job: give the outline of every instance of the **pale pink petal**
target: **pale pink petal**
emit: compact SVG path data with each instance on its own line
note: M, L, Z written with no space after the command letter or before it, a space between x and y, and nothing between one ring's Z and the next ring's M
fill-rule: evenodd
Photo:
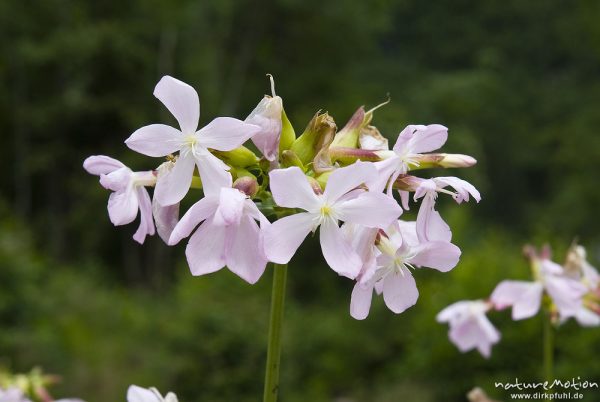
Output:
M398 218L402 212L401 208L394 199L381 193L365 192L357 197L347 201L341 201L335 204L335 210L340 220L375 228L386 228Z
M377 178L377 170L372 163L358 161L353 164L343 168L338 168L329 176L323 196L331 203L335 203L342 196L364 183L371 182Z
M459 204L463 201L468 201L471 195L478 203L481 199L481 196L478 190L471 184L464 180L460 179L456 177L437 177L432 180L439 186L442 187L450 186L454 188L457 194L454 198Z
M428 194L423 197L417 216L416 223L416 229L417 237L420 242L429 242L429 235L430 227L435 227L439 226L435 222L436 217L434 215L435 198L431 195ZM440 234L434 231L434 236L436 234Z
M582 326L587 327L591 327L600 326L600 317L599 315L584 307L580 307L582 308L578 309L574 316L578 323Z
M260 126L261 130L251 138L256 147L260 150L267 160L272 161L277 160L279 148L279 143L282 127L282 105L281 98L277 97L271 97L265 96L257 106L246 119L244 122Z
M514 320L518 320L528 318L534 316L539 310L541 303L543 288L541 284L536 282L514 281L506 280L497 285L490 298L492 302L498 309L502 309L508 306L513 306L512 315Z
M377 170L377 175L367 182L366 184L370 191L375 192L383 192L388 184L390 178L394 173L397 169L399 164L400 158L397 156L393 156L385 160L373 163L373 164Z
M179 213L180 205L179 203L164 207L157 202L156 197L153 197L152 203L153 215L156 227L156 230L161 239L167 244L172 233L179 220Z
M408 211L409 209L409 204L410 194L408 191L404 191L400 190L398 192L400 196L401 201L401 205L403 209Z
M430 214L427 221L426 226L426 238L431 241L435 241L450 242L452 237L452 233L449 226L442 218L438 211L433 209Z
M226 265L226 255L227 227L223 226L214 225L211 218L206 219L191 237L186 248L186 255L191 273L195 276L202 275L218 271Z
M221 188L219 199L220 197L219 205L215 213L214 220L214 224L223 226L226 225L239 224L242 216L247 196L238 190L233 188Z
M313 229L314 221L314 215L309 213L300 213L282 218L276 221L264 229L264 244L266 256L270 261L281 264L288 263L294 254L308 234Z
M181 132L172 127L162 124L153 124L141 128L135 131L124 143L131 149L145 155L155 157L161 157L179 151L181 147L182 136Z
M448 129L442 125L436 124L432 124L424 127L422 126L415 126L419 128L414 133L410 141L410 146L411 153L421 153L430 152L438 149L443 146L447 139L448 135Z
M234 273L246 281L252 284L256 283L264 272L267 262L261 242L259 228L255 221L250 216L243 216L239 225L230 227L230 234L232 237L229 251L226 256L227 266Z
M172 205L180 202L186 195L190 187L194 170L195 161L193 157L189 154L181 155L177 160L174 167L170 170L165 170L163 174L159 175L156 185L154 196L161 205L166 206Z
M129 187L132 183L133 173L130 169L126 167L122 167L107 174L100 175L100 184L105 188L114 191L123 191Z
M363 320L368 316L370 309L372 299L373 291L373 286L364 286L358 283L356 283L353 289L351 297L350 310L350 315L354 318L358 320Z
M396 228L399 233L401 238L401 242L395 242L395 244L401 244L403 242L412 247L419 246L420 242L417 236L416 229L416 221L408 221L398 220L395 224ZM386 230L386 232L390 238L394 236L394 233L390 230Z
M440 323L452 322L465 316L466 312L468 312L469 308L472 303L471 301L460 301L452 304L448 306L439 312L436 317L436 321Z
M447 272L456 266L459 260L462 251L452 243L436 241L433 242L422 243L415 249L416 255L408 260L413 264L419 266L432 268L443 272Z
M209 123L209 124L198 131L198 143L203 147L223 151L230 151L240 146L251 137L260 131L260 127L252 124L249 124L237 119L228 117L218 117Z
M362 267L362 261L358 254L353 249L349 241L345 239L343 234L336 221L332 219L325 219L321 225L320 230L320 239L321 247L325 260L332 269L340 275L353 279L359 274Z
M124 164L117 160L103 155L94 155L86 158L83 164L84 169L89 173L94 175L98 175L107 174L121 168L126 167Z
M189 236L196 226L202 221L208 218L214 214L218 206L219 199L213 196L209 196L201 199L191 206L174 228L168 241L168 245L173 245L178 243L182 239Z
M582 299L588 289L581 283L575 280L565 277L549 275L545 277L545 284L546 290L552 299L562 317L569 317L574 315L582 306Z
M232 175L228 172L229 168L225 163L211 153L208 152L204 154L196 156L196 162L202 183L203 190L205 195L209 195L220 194L221 188L226 187L231 187L232 183Z
M252 200L246 199L244 207L244 213L256 220L260 222L261 228L265 228L271 224L264 215L258 208Z
M192 134L197 130L200 111L200 105L198 95L195 89L189 85L179 80L169 76L163 76L155 88L153 95L161 101L178 121L182 132L187 135Z
M285 169L277 169L273 170L269 173L270 181L270 187L275 203L279 206L287 208L301 208L307 210L314 210L319 208L319 200L317 196L314 192L302 170L297 167L290 167Z
M401 273L389 273L383 280L383 294L384 302L390 310L397 314L401 313L410 307L416 304L419 294L415 281L412 275L408 270L405 270Z
M116 226L128 224L134 220L137 214L139 205L137 195L135 191L132 187L128 187L126 190L115 192L110 194L107 208L111 222Z
M143 245L146 235L154 235L155 231L153 220L152 207L152 203L149 195L147 191L144 187L138 187L134 190L137 192L137 196L139 204L140 216L140 225L138 229L133 236L134 240Z
M127 402L161 402L157 395L149 389L142 388L136 385L132 385L128 388L127 397Z

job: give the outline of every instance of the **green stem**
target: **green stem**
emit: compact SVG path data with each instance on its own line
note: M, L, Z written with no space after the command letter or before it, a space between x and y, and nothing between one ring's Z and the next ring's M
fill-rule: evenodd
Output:
M551 318L551 313L547 310L543 316L543 360L544 372L545 380L549 382L553 382L553 371L554 349L554 329L552 325Z
M274 264L271 306L268 341L267 359L265 375L264 393L263 402L273 402L277 401L279 386L279 376L281 345L281 339L284 305L287 270L287 264Z

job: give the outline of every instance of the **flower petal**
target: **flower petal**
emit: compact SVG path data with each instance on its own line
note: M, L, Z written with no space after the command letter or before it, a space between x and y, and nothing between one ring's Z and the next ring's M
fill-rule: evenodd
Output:
M364 192L357 197L347 201L338 202L335 207L335 211L339 214L338 216L340 220L362 225L373 228L386 228L398 218L402 212L401 208L394 199L381 193Z
M121 168L126 167L124 164L117 160L107 156L101 155L94 155L86 158L83 164L84 169L89 173L94 175L98 175L107 174Z
M275 203L279 206L287 208L301 208L309 211L313 211L319 208L320 204L319 199L314 192L302 170L295 166L284 169L277 169L273 170L269 173L270 181L270 187Z
M203 190L205 195L215 195L220 194L221 188L226 187L231 187L232 183L232 175L228 172L229 168L225 163L211 153L207 152L204 154L196 156L196 162L202 183Z
M132 385L128 388L127 397L127 402L161 402L159 398L157 397L155 393L148 389L142 388L136 385Z
M332 219L325 219L321 225L320 232L320 241L323 254L326 261L331 268L340 275L353 279L359 274L362 267L362 261L358 254L353 249L350 242L346 240L336 221Z
M178 121L182 132L187 135L192 134L197 130L200 111L200 105L198 95L195 89L189 85L181 81L170 76L163 76L154 89L154 96L161 101Z
M448 129L444 126L437 124L432 124L425 126L409 126L415 130L409 142L408 146L412 154L413 153L421 153L430 152L439 149L447 141L448 133Z
M228 268L237 275L252 285L257 282L264 272L267 262L261 242L259 229L257 223L249 216L242 217L239 225L230 227L231 235L232 236L231 243L226 259Z
M314 215L309 213L300 213L282 218L276 221L264 229L264 244L266 256L270 261L281 264L288 263L294 254L313 227L314 223Z
M128 187L126 190L115 192L110 195L107 208L111 222L116 226L128 224L134 220L137 214L139 205L137 195L132 187Z
M182 136L181 132L172 127L162 124L152 124L141 128L135 131L129 138L125 140L125 144L131 149L137 152L148 156L157 157L162 157L180 150L181 146Z
M479 192L473 185L466 181L455 177L437 177L432 179L439 187L443 187L450 186L454 188L457 194L454 198L459 203L469 200L469 194L478 202L481 200L481 196Z
M330 203L334 203L341 197L351 190L364 183L371 182L377 178L377 170L373 164L373 163L357 161L353 164L343 168L338 168L329 176L325 190L323 195Z
M159 174L156 185L154 196L161 205L166 206L172 205L180 202L186 195L190 187L194 170L195 159L190 155L186 154L179 157L171 170L164 170L164 173Z
M395 313L399 314L415 304L416 304L419 294L415 281L412 275L408 270L404 270L402 274L398 273L392 273L387 275L383 280L383 295L384 301L388 308Z
M133 173L130 169L126 167L122 167L107 174L100 175L100 184L105 188L109 190L116 191L123 191L132 185Z
M152 203L153 216L158 234L163 241L168 244L171 235L179 220L179 213L180 205L179 203L164 207L159 204L154 196Z
M587 290L587 288L581 283L575 280L565 277L547 275L545 278L545 286L547 291L562 317L567 317L574 316L578 310L582 308L582 299Z
M190 235L196 226L202 221L213 215L217 208L218 204L218 198L211 196L203 198L194 204L188 210L174 228L168 241L169 245L177 244L180 240Z
M225 251L227 238L227 227L223 226L213 225L212 218L208 218L205 222L202 223L198 229L191 237L186 248L186 255L191 273L195 276L202 275L218 271L226 265Z
M358 283L356 283L353 289L351 297L350 310L350 315L354 318L358 320L363 320L368 316L370 309L372 299L373 291L373 286L364 286Z
M138 187L134 190L136 191L139 204L140 216L140 225L138 229L133 236L134 240L143 245L146 235L154 235L155 231L153 220L152 207L152 203L149 195L147 190L143 187Z
M541 303L543 288L541 284L536 282L516 281L506 280L498 284L490 297L490 299L498 309L502 309L508 306L513 306L512 315L513 320L518 320L528 318L534 316L539 310Z
M228 117L218 117L209 123L209 124L198 131L198 142L202 147L223 151L230 151L240 146L246 141L261 130L259 126L247 123L237 119Z
M410 262L418 266L433 268L442 272L447 272L456 266L459 260L461 254L461 250L458 247L451 243L435 241L423 243L416 247L416 255L410 259Z
M260 126L261 130L251 138L256 147L261 151L267 160L272 161L277 160L279 144L282 128L282 101L280 97L271 97L265 96L245 120L244 122Z
M219 205L215 213L214 219L214 223L221 226L232 225L239 225L245 205L246 196L239 190L232 188L222 188L220 192Z

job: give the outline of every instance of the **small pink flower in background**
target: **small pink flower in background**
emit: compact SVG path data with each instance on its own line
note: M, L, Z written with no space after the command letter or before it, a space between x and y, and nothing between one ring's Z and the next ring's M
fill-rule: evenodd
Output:
M566 319L575 316L582 305L582 298L586 291L585 285L564 275L564 271L561 266L547 259L541 259L534 265L535 271L535 282L507 280L499 283L491 295L490 299L497 309L503 309L512 305L512 319L519 320L534 316L539 311L544 290L549 295L557 309L561 319Z
M156 157L161 157L179 151L179 155L174 167L157 182L155 196L161 205L166 206L175 204L182 200L189 190L195 166L197 165L204 189L218 189L218 183L227 179L229 167L222 161L211 153L209 149L228 151L238 147L259 131L260 127L229 117L219 117L211 121L208 125L197 131L200 106L197 92L189 85L170 76L164 76L155 87L154 94L169 110L179 122L180 130L163 124L154 124L143 127L134 132L125 142L129 148L145 155Z
M458 348L463 353L476 348L484 357L489 358L491 354L491 346L500 341L500 333L487 318L486 314L492 307L490 303L480 300L473 301L460 301L448 306L437 315L436 320L441 323L449 323L449 338Z
M156 178L152 171L134 172L119 161L109 157L100 155L88 157L84 162L83 166L88 173L100 176L100 182L103 187L114 192L109 196L108 211L110 220L116 226L124 225L132 222L140 211L140 225L133 237L138 243L143 243L147 235L153 235L155 231L152 210L152 203L145 186L153 186L156 182Z
M362 259L352 248L350 242L344 237L338 221L358 224L369 227L381 228L386 227L398 218L402 211L393 199L382 194L361 190L353 191L376 176L377 172L373 164L359 161L349 166L337 169L329 176L324 194L315 194L304 173L298 167L270 171L270 185L274 200L278 206L289 208L300 208L306 211L279 219L265 229L265 252L270 261L283 264L289 262L307 235L320 226L320 242L324 257L330 267L339 274L353 279L357 276L362 266Z
M31 400L25 396L22 390L16 387L9 387L11 388L4 389L0 388L0 402L31 402Z
M273 77L270 75L272 96L265 95L256 107L245 120L245 122L259 126L262 129L252 137L252 141L265 157L268 161L273 162L277 160L279 151L279 143L282 130L282 120L283 106L281 97L275 95L275 91Z
M451 231L444 229L432 235L431 241L421 242L417 236L415 222L398 221L378 237L375 263L365 264L352 292L350 310L351 316L357 319L365 319L369 313L373 291L383 295L384 301L388 308L395 313L401 313L416 303L419 293L414 279L409 268L422 267L429 267L445 273L455 267L459 260L461 254L460 249L450 242Z
M146 389L135 385L131 385L128 389L127 394L127 401L130 402L178 402L177 396L173 393L169 392L164 398L156 388L150 388Z
M231 187L231 175L218 189L213 187L205 189L205 197L193 205L183 216L172 231L168 244L173 245L178 243L182 239L189 236L196 227L201 224L191 237L186 248L186 255L190 269L193 275L202 275L218 271L225 266L234 273L250 283L255 283L265 270L267 260L264 254L262 235L256 221L260 221L262 226L269 225L268 221L246 194L239 190Z

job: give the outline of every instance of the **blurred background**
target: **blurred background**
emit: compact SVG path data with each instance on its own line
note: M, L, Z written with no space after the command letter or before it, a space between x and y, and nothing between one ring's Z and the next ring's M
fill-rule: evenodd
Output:
M392 102L375 113L374 124L392 140L406 124L442 123L450 129L445 151L470 154L480 162L473 169L428 173L457 176L470 181L482 192L483 202L459 205L440 196L439 207L464 255L459 266L447 274L422 269L415 273L421 295L418 304L397 317L377 299L366 322L355 321L348 315L352 282L339 277L322 262L314 239L306 241L289 268L280 400L285 401L463 401L468 390L478 385L499 399L507 396L493 389L493 381L542 378L541 318L512 323L508 311L490 316L504 337L488 361L474 351L463 355L447 340L447 327L434 322L436 313L455 300L486 298L500 279L529 279L528 266L520 251L524 243L552 244L558 262L574 237L587 247L591 264L600 265L599 190L600 154L600 1L447 1L389 0L363 1L341 0L205 1L193 0L103 1L46 0L32 3L14 0L0 2L0 236L0 366L21 373L36 365L64 377L54 394L82 397L89 402L122 401L129 383L175 391L182 401L257 401L262 392L271 277L270 270L252 287L225 270L199 279L190 275L182 246L169 248L154 236L141 247L130 238L138 224L113 228L106 213L107 192L81 168L84 158L95 153L116 157L138 171L154 168L159 162L133 153L122 143L135 129L150 123L175 121L151 94L161 75L170 74L196 87L201 97L201 125L222 114L244 119L269 88L266 72L275 75L277 90L298 133L318 109L329 111L341 128L359 105L371 107L391 96ZM556 376L600 379L599 329L582 329L570 321L557 331Z

